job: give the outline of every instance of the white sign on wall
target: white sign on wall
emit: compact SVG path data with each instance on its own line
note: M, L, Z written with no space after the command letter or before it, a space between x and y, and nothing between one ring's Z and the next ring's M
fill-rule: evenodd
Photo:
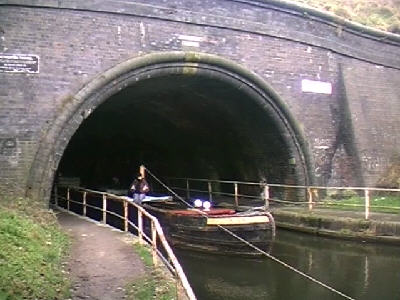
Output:
M302 91L305 92L315 93L326 94L332 94L332 84L328 82L316 81L305 79L303 79L302 82Z
M39 55L21 54L8 54L0 53L0 73L39 73Z
M194 36L186 35L179 35L178 38L179 39L181 40L182 46L195 47L199 47L201 42L205 41L205 38L203 37Z

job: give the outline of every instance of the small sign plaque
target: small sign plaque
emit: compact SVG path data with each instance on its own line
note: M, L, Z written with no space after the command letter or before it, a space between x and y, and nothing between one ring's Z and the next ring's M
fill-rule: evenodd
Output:
M301 83L302 91L305 92L313 93L326 94L332 94L332 84L328 82L315 81L311 80L303 79Z
M39 73L39 55L21 54L4 54L0 53L0 73Z

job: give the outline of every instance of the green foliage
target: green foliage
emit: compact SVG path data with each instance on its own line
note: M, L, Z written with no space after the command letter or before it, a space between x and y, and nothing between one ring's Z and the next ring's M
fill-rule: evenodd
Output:
M338 7L334 9L334 13L337 15L347 19L351 19L351 14L346 8L340 7Z
M400 196L373 196L370 200L370 210L376 212L396 213L400 213ZM353 196L347 199L335 200L329 199L326 201L324 201L322 205L328 206L334 208L345 210L357 210L361 211L365 209L365 198L358 196Z
M377 183L377 186L385 188L400 188L400 155L398 154L393 157L392 156L391 162L389 166L381 176ZM399 29L399 34L400 32L400 22L398 23Z
M51 225L58 226L58 222L53 213L51 213L42 201L37 201L24 198L21 197L17 198L12 198L2 197L0 200L0 208L3 210L10 211L19 216L23 217L23 218L27 217L34 222L40 225Z
M359 196L358 195L357 192L353 190L345 190L331 189L327 191L327 198L328 200L341 199L341 200L350 198Z
M146 246L138 243L137 243L135 244L134 245L134 249L135 251L140 257L144 263L146 267L152 267L153 265L152 255L151 254Z
M140 278L133 284L129 287L128 292L128 299L146 300L150 299L165 300L170 300L177 299L176 294L176 289L175 285L171 282L165 282L165 279L161 272L153 271L152 273Z
M62 260L69 243L68 237L59 229L55 216L43 208L42 204L20 198L15 200L9 199L3 199L0 203L0 299L63 299L69 295L69 283L64 274L61 266Z
M396 33L400 33L396 25L400 20L400 0L374 0L376 1L368 0L295 0L294 2L304 3L312 7L326 11L355 22L368 26L374 27L378 29L389 31Z
M393 33L400 34L400 19L399 21L395 21L393 24L389 25L388 30L389 31ZM398 185L399 187L400 185L400 178L397 183Z
M127 299L144 300L154 299L161 300L172 300L177 299L177 291L175 281L170 275L165 273L161 268L155 268L153 265L151 253L146 245L134 244L134 249L142 259L146 267L145 275L127 286Z
M358 196L357 191L353 190L344 190L342 194L343 194L343 196L345 199L357 197Z

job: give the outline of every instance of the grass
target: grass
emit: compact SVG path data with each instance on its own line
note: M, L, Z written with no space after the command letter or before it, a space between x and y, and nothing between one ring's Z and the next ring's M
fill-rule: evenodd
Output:
M315 8L332 13L339 16L364 25L391 32L400 33L400 0L294 0L294 2L303 3Z
M158 267L154 267L151 254L147 246L138 244L134 244L134 251L139 254L146 268L145 275L131 283L127 287L127 300L147 300L151 299L164 300L172 300L177 299L177 294L176 281L164 270Z
M370 211L378 212L393 213L400 213L400 196L373 196L370 200ZM334 208L345 210L357 210L361 211L365 209L365 197L353 196L347 199L335 200L327 200L323 202L320 206L328 206Z
M139 255L146 267L153 267L153 261L152 256L148 248L145 246L138 243L136 243L132 246L134 247L134 251Z
M21 198L15 199L0 199L0 299L4 300L19 299L65 299L69 297L69 291L70 283L65 274L62 267L63 259L69 246L69 239L60 229L54 215L42 206L44 204Z

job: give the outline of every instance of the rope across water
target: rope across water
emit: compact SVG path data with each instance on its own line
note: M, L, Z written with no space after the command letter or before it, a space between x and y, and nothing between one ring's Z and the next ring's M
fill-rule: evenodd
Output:
M249 242L242 238L223 226L217 225L219 228L250 247L267 257L273 261L278 263L284 267L289 269L309 280L341 296L346 299L355 300L355 299L326 284L311 276L299 270L285 262L270 254ZM190 203L186 201L180 196L166 185L149 170L145 168L147 172L167 190L172 194L178 199L184 203L189 207L194 208ZM207 214L199 209L198 211L203 217L208 218Z

